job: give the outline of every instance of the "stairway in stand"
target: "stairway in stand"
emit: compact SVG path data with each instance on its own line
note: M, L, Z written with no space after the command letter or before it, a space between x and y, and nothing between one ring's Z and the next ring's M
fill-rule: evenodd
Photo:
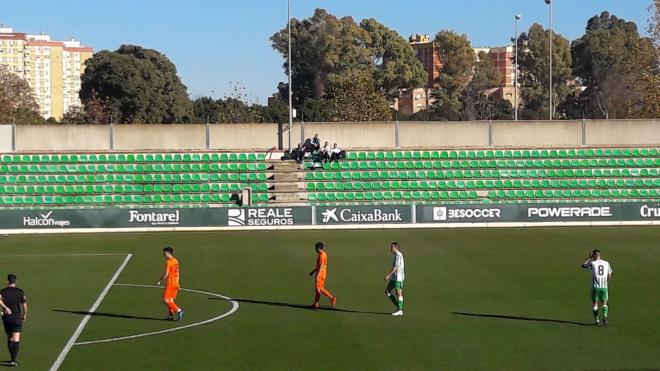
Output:
M268 179L269 195L268 205L277 206L303 206L307 205L308 201L307 193L304 186L304 172L303 165L298 164L292 160L267 160L269 171Z

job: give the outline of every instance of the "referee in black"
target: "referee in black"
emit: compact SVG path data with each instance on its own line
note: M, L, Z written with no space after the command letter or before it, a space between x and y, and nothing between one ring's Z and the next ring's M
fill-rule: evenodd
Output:
M22 330L22 325L27 319L27 313L28 309L26 297L22 289L16 287L17 277L13 274L8 274L8 286L0 291L0 305L3 311L2 321L8 338L7 345L11 357L10 366L14 367L18 366L17 361L17 356L19 351L20 337Z

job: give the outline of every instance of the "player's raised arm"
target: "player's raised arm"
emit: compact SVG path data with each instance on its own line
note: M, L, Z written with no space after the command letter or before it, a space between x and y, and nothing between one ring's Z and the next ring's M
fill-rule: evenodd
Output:
M589 268L591 267L591 263L593 260L593 254L592 254L582 263L581 267L584 268Z

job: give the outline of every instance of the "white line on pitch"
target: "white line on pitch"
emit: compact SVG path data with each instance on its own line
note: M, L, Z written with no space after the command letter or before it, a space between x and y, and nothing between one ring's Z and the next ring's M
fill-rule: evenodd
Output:
M0 258L10 258L31 257L69 257L100 256L126 256L128 253L67 253L65 254L32 254L10 255L0 255Z
M82 320L51 367L50 366L50 371L57 371L61 365L76 341L81 334L84 328L90 319L92 314L86 314ZM105 287L88 312L91 313L95 312L100 305L107 294L127 265L133 254L128 254L120 266Z
M105 339L75 343L72 345L86 345L100 343L105 343L131 339L177 331L210 323L232 315L239 309L239 303L235 300L229 297L215 293L192 289L181 288L180 290L190 292L204 294L224 299L232 303L232 308L227 312L215 317L199 322L158 331L151 332L127 336ZM150 288L158 288L161 286L133 284L115 284L115 286L143 287Z

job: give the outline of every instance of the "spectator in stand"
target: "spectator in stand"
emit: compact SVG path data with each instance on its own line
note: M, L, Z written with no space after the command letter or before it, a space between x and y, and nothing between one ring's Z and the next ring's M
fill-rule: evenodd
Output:
M340 162L338 160L345 157L345 151L344 151L339 148L338 149L337 143L334 143L334 145L332 149L331 150L331 162L334 161Z
M324 162L326 162L330 161L332 154L332 149L330 146L328 141L326 141L324 147L323 146L322 157Z
M320 139L318 133L317 133L312 140L312 145L314 146L314 150L318 150L317 151L321 149L321 144Z
M303 144L303 149L305 153L311 153L313 152L315 147L310 138L307 138Z
M305 152L305 150L302 143L299 143L296 149L294 149L294 157L297 163L302 163L304 158Z

